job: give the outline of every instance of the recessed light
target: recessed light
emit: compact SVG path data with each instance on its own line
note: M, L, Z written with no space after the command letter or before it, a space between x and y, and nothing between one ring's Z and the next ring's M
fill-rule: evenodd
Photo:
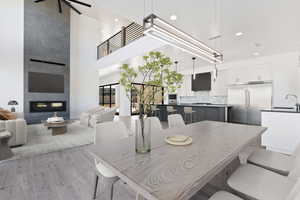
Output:
M238 32L234 34L236 35L234 36L237 36L238 37L243 35L243 32Z
M177 16L176 15L172 15L171 14L170 19L173 21L177 20Z
M120 20L117 18L115 18L114 21L117 22Z
M261 54L258 52L254 52L253 55L255 56L259 56Z

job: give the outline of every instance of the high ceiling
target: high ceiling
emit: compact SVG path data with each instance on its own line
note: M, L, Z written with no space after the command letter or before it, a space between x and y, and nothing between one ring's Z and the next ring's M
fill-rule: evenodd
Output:
M188 33L223 52L225 62L250 58L255 57L254 52L258 52L258 56L262 56L298 50L300 49L300 28L299 24L300 14L299 10L300 4L300 0L228 0L224 1L220 0L191 0L187 1L177 0L165 0L161 1L155 0L132 0L128 1L114 0L105 1L93 0L85 0L91 2L99 8L111 11L132 21L142 23L143 17L153 12ZM169 47L166 47L166 52L170 53L172 57L178 57L178 60L185 60L190 62L190 56L182 53ZM212 42L208 39L219 34L223 37ZM177 20L172 22L169 18L173 14L177 15ZM242 36L238 37L234 34L238 32L243 32Z
M126 26L132 22L127 19L127 18L120 14L119 14L113 10L107 9L100 6L99 5L100 0L81 0L79 1L84 2L92 5L92 7L91 8L83 6L77 4L73 4L73 6L77 8L82 14L95 19L99 22L100 31L99 29L100 38L100 41L104 41L110 37L114 34L121 30L122 26Z

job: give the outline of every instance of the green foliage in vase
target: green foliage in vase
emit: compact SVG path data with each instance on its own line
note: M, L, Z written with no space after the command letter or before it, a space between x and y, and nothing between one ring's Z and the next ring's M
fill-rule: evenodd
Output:
M164 94L169 93L175 93L177 89L181 87L183 80L183 75L179 73L172 69L173 63L170 58L164 55L160 52L149 52L147 55L143 56L144 65L135 67L131 67L127 64L124 64L121 68L121 75L120 84L124 86L127 95L130 100L132 90L137 92L137 98L139 99L139 103L144 105L144 112L148 112L151 108L151 104L153 104L157 95L160 95L162 92L162 87L164 90ZM147 85L145 87L137 88L134 83L137 82ZM156 86L152 92L146 91L148 86Z

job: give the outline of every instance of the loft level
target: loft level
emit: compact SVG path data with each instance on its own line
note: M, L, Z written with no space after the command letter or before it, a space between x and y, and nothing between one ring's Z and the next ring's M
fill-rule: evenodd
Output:
M100 59L123 47L143 36L143 26L140 25L134 22L127 26L122 28L123 29L102 43L97 47L97 58Z

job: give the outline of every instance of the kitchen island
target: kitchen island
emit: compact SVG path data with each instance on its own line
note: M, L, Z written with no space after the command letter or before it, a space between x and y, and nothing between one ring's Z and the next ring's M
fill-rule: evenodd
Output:
M262 145L265 146L269 150L270 150L287 154L292 154L296 150L297 146L300 142L300 136L299 132L300 128L300 113L293 109L267 109L261 111L262 121L262 126L268 128L266 132L262 136Z
M232 106L231 105L223 104L212 104L206 103L208 104L202 103L197 104L161 104L156 106L160 109L160 111L158 115L161 121L167 121L168 115L167 110L167 106L172 106L178 111L175 113L181 114L184 118L184 107L192 107L194 112L193 115L193 122L198 122L206 120L217 121L225 122L230 121L229 116L230 110Z

